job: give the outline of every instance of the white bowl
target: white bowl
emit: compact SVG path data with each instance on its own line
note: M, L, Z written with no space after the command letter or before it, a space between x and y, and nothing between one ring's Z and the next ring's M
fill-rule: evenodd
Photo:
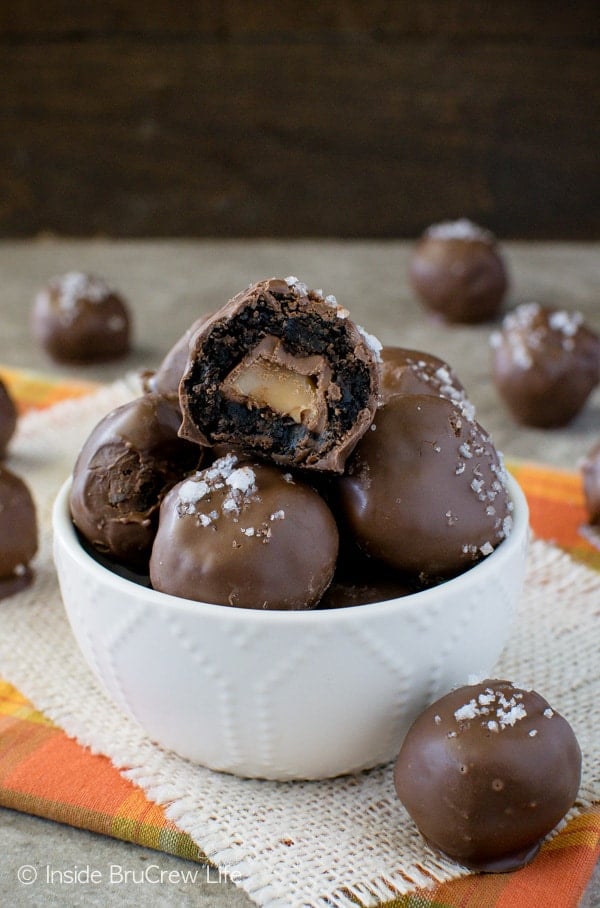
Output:
M122 711L137 721L152 740L199 764L238 775L274 779L319 779L364 769L393 759L411 722L428 704L473 674L489 676L507 638L523 580L528 536L528 510L524 495L513 478L509 483L514 506L513 532L493 553L465 573L431 589L381 603L319 611L266 612L188 601L148 589L105 569L82 548L69 517L69 481L59 492L53 514L55 560L66 611L81 651L106 693Z

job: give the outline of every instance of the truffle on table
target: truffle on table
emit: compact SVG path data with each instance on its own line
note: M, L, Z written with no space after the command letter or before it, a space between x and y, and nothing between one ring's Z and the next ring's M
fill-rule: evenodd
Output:
M50 280L47 286L36 295L32 311L31 323L33 335L44 350L56 361L64 363L82 364L107 361L119 358L127 354L130 348L131 319L128 307L123 298L100 277L80 272L68 272Z
M180 597L227 606L272 610L295 610L312 608L319 600L332 579L338 551L338 531L332 514L322 498L310 487L274 466L241 460L230 453L172 488L161 504L159 523L150 561L150 578L154 589Z
M454 690L428 707L414 722L403 743L393 772L397 795L429 844L471 869L490 872L504 872L520 868L535 856L544 838L573 806L579 788L581 772L581 752L570 724L538 693L515 686L506 680L486 680Z
M501 310L508 283L507 272L494 235L488 230L465 219L434 224L426 230L413 251L409 267L409 277L414 290L426 308L443 320L456 323L478 323L495 318Z
M0 379L0 459L4 456L7 447L15 431L18 417L16 406L13 399L4 383Z
M179 438L180 415L174 406L160 396L149 394L115 409L100 421L86 441L75 464L70 499L71 515L78 530L97 551L138 571L146 567L156 528L160 503L167 490L188 472L198 467L202 453L200 448Z
M0 600L18 592L28 586L34 576L29 564L37 552L38 538L36 508L29 489L23 480L7 468L0 466Z
M370 431L363 437L349 461L345 475L336 479L336 493L344 530L365 554L395 569L419 575L423 582L430 583L461 572L492 552L511 530L513 506L507 490L505 471L500 457L485 430L448 399L428 395L394 396L379 410Z
M180 386L180 401L183 417L181 436L205 445L240 444L249 453L280 465L341 472L347 456L370 425L378 403L380 343L354 324L335 298L309 289L295 278L265 280L250 286L210 317L190 341L188 364Z
M536 302L528 302L518 306L504 318L501 330L494 332L490 339L492 351L492 375L496 388L516 421L523 424L541 428L561 427L567 424L581 411L589 396L600 381L600 337L584 323L583 316L578 312L544 306Z

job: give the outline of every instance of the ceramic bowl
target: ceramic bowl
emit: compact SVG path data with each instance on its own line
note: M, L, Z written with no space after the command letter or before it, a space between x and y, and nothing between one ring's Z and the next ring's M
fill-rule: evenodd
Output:
M514 527L510 536L490 555L463 574L428 590L385 602L319 611L265 612L188 601L148 589L106 569L83 549L71 522L68 508L69 482L60 490L53 511L55 561L65 606L77 643L101 686L119 709L138 722L152 740L201 765L238 775L272 779L320 779L372 767L393 759L410 724L424 707L472 674L489 676L507 639L524 577L528 532L528 508L522 492L513 479L509 481L514 507Z

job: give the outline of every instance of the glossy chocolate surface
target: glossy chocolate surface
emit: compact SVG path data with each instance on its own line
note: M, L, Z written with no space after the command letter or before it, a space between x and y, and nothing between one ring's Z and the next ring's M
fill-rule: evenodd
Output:
M492 351L492 375L496 388L516 421L523 424L543 428L559 427L568 424L582 409L591 393L600 381L600 337L586 325L580 313L543 306L535 301L519 305L505 317L501 330L493 333L490 340Z
M129 309L123 298L101 278L79 272L69 272L52 279L36 296L33 307L31 321L33 335L42 348L57 362L80 364L108 361L122 357L129 352L131 327Z
M205 445L242 444L247 452L280 465L341 472L347 456L370 425L378 402L380 344L356 326L333 298L309 289L295 278L266 280L250 286L207 320L190 340L188 364L180 386L180 401L183 417L181 436Z
M397 794L419 829L432 846L472 869L494 872L515 870L534 857L543 839L572 807L580 785L581 751L569 723L536 692L516 687L506 680L488 680L453 691L427 708L416 720L404 740L393 772Z
M177 409L158 395L148 394L114 410L97 425L84 445L75 465L70 500L73 521L85 538L101 553L124 563L135 569L142 570L147 562L156 529L159 505L168 488L198 466L202 452L199 447L184 441L177 436L181 418Z
M473 417L474 409L469 403L466 391L452 367L442 359L427 352L392 346L383 346L381 353L381 397L384 402L399 394L423 394L445 397L464 409L468 407Z
M278 610L307 609L317 604L333 577L338 550L338 531L332 514L322 498L308 486L274 466L238 460L235 455L228 455L216 461L208 468L172 488L161 505L159 524L150 562L150 578L155 589L188 599L247 608Z
M179 406L179 386L188 361L189 347L190 340L211 315L206 314L197 319L175 343L166 354L156 371L143 377L145 388L148 392L159 394L173 401Z
M337 493L342 525L364 553L398 570L420 575L423 582L430 582L459 573L490 553L505 538L512 526L512 505L506 488L504 467L491 441L480 425L467 418L459 408L445 398L426 395L394 396L379 410L372 426L358 445L348 464L346 474L337 480Z
M477 323L493 319L501 310L508 282L506 269L493 235L488 231L463 219L458 221L434 225L425 232L414 249L409 266L409 277L414 290L426 308L443 320L458 323Z
M37 552L38 540L36 509L31 493L23 480L7 468L0 466L0 600L26 587L33 577L29 564Z

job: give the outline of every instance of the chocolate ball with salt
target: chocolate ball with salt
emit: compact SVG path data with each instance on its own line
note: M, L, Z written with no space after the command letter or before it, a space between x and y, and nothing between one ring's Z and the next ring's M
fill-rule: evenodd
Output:
M52 358L61 363L84 364L113 360L128 354L130 347L131 318L128 307L123 298L100 277L80 272L68 272L51 279L46 287L37 294L33 306L31 320L32 332L39 344Z
M490 339L492 354L492 375L496 388L515 420L522 424L542 428L560 427L569 423L583 408L589 396L600 381L600 337L585 323L582 315L578 312L544 306L536 302L527 302L518 306L504 318L501 330L493 333Z
M226 455L204 470L173 487L162 502L158 529L150 561L150 579L155 589L183 598L242 608L276 610L308 609L316 605L331 581L334 572L338 549L338 532L333 516L324 501L312 488L273 466L238 460L236 455Z
M8 445L15 431L18 417L16 406L13 399L4 383L0 379L0 459L4 456Z
M468 408L474 416L474 408L469 402L465 388L450 365L440 358L430 353L393 346L383 346L381 352L381 398L384 403L394 396L402 394L423 394L445 397L464 409Z
M252 285L211 316L190 340L188 364L180 386L180 401L183 417L181 436L204 445L241 444L247 453L282 466L341 472L347 457L371 423L378 403L380 343L357 326L333 297L309 289L295 278L269 279Z
M70 495L71 514L76 527L95 550L136 570L146 568L156 528L160 503L167 490L187 473L196 469L200 464L202 449L179 438L180 415L176 407L158 395L149 394L116 408L99 422L86 441L76 461Z
M28 586L34 576L29 564L37 552L38 542L38 535L36 509L32 496L27 485L21 478L5 467L0 466L0 600L18 592Z
M430 582L459 573L493 551L512 528L512 506L501 459L485 430L447 398L424 395L394 396L378 412L371 430L362 439L349 461L345 475L336 479L338 503L343 518L341 524L365 554L398 570L420 575L423 582Z
M502 872L520 868L535 856L543 840L573 805L580 785L581 752L570 724L539 694L503 680L488 680L459 688L433 703L415 720L403 743L393 772L397 794L424 837L435 848L468 867L479 871Z
M494 235L488 230L464 219L433 225L426 230L414 249L409 266L409 277L414 290L426 308L438 317L449 322L460 323L478 323L495 318L501 310L508 283L507 272Z
M150 393L155 393L167 398L172 401L179 407L179 386L187 365L190 340L208 319L211 315L207 314L198 318L184 333L169 350L155 372L142 375L145 390Z

